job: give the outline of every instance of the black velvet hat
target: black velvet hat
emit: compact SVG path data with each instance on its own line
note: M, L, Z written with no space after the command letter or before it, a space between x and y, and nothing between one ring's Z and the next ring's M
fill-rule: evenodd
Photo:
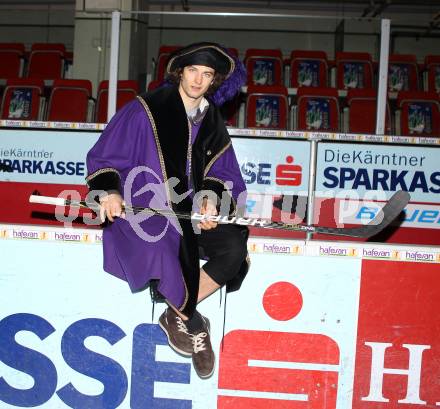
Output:
M172 53L168 62L166 72L168 74L178 68L183 68L189 65L201 65L210 67L227 78L232 74L235 68L235 61L221 46L215 43L203 42L191 44Z

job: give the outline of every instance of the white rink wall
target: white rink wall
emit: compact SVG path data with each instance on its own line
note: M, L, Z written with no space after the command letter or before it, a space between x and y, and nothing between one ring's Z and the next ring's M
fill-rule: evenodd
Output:
M440 371L440 340L434 329L439 327L438 311L440 295L440 248L393 245L290 241L267 239L250 239L249 248L252 264L249 274L239 292L228 294L224 344L221 348L225 294L215 294L200 305L200 311L211 319L213 345L217 355L216 371L208 381L199 379L192 368L190 359L180 357L166 346L166 338L156 324L165 304L157 304L153 316L148 291L131 294L126 283L102 271L101 231L32 226L0 225L0 246L2 257L0 295L0 400L2 408L32 407L51 408L217 408L293 408L376 408L379 401L383 407L395 408L400 406L399 401L429 407L440 401L440 391L433 379Z

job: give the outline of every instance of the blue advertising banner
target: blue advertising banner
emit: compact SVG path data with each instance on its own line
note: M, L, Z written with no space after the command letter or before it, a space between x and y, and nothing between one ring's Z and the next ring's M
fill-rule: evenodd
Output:
M389 77L388 84L389 91L405 91L409 89L409 75L410 67L405 64L389 64L388 77Z
M256 126L262 126L271 128L275 128L279 126L280 109L279 104L279 98L276 96L262 96L257 98L256 103Z
M422 134L420 133L431 134L432 132L432 103L424 103L418 102L409 104L408 109L408 127L410 135L415 134Z
M440 168L438 158L438 149L427 147L415 147L409 148L398 146L374 145L353 145L338 143L319 143L318 148L318 156L316 190L323 192L343 192L364 195L368 192L378 191L384 192L386 197L390 197L395 191L404 190L410 193L412 202L438 203L440 199Z
M305 60L298 63L298 77L297 75L298 82L298 86L306 86L319 87L319 66L320 62L312 60Z
M355 191L361 195L373 191L384 191L389 198L396 190L406 190L411 194L412 202L438 203L440 190L440 167L438 163L438 148L425 146L400 146L319 142L318 153L316 191L326 192ZM0 164L10 168L11 172L0 172L0 181L65 184L82 185L86 174L85 156L99 136L99 132L85 131L39 130L4 129L0 130ZM270 194L304 194L308 190L310 146L309 141L233 137L233 144L244 180L250 192Z
M85 183L86 169L86 154L99 137L99 132L81 131L37 130L0 130L0 164L11 168L12 172L0 172L0 181L72 184L80 185ZM241 169L242 174L249 191L273 194L279 194L289 192L307 191L308 181L308 168L310 149L308 141L280 140L276 141L265 139L233 138L233 144Z
M270 59L260 59L255 61L253 72L253 80L254 84L259 85L274 85L275 76L274 69L275 71L274 60Z
M9 104L8 115L8 119L28 119L31 113L32 99L32 89L22 88L17 88L12 92L12 96Z
M364 88L364 63L356 63L350 62L352 63L343 63L343 81L345 89L352 88Z
M0 132L0 164L11 169L11 172L0 172L0 181L70 184L85 184L86 171L86 154L99 137L99 133L93 132L49 130L2 130Z
M255 192L268 194L299 193L307 193L309 180L308 173L310 150L310 144L306 141L284 140L251 139L241 138L233 138L233 144L241 170L243 178L247 186L249 192Z
M323 130L328 130L330 127L330 105L328 99L324 98L317 99L310 99L307 101L306 116L306 120L307 130L316 130L314 131Z

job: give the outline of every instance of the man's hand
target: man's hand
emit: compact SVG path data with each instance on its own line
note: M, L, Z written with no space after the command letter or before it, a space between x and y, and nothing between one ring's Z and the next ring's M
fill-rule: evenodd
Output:
M100 218L103 224L107 216L110 222L113 222L115 217L125 217L125 213L123 211L124 202L122 197L118 194L110 194L100 198Z
M206 198L205 198L201 207L200 212L203 215L216 215L218 214L216 206L212 201ZM205 219L201 221L198 225L199 228L203 230L209 230L214 228L217 227L218 222L210 221Z

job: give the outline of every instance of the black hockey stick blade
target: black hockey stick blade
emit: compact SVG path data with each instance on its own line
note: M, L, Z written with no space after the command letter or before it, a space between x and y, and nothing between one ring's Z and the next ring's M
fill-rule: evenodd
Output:
M316 226L312 226L316 228L312 232L317 233L321 233L335 235L341 235L362 238L369 238L379 233L396 219L410 201L410 193L403 191L396 191L393 195L386 203L382 209L378 212L375 218L371 220L368 224L357 227L339 228Z

